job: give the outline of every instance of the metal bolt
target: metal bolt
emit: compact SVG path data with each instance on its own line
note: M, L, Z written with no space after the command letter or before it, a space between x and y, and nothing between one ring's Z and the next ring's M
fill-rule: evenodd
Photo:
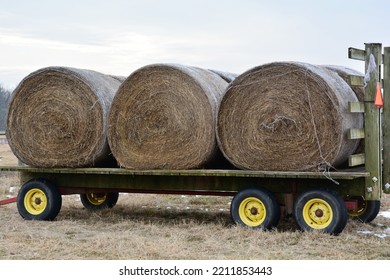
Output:
M367 192L371 193L373 190L373 188L371 187L367 187Z
M390 189L390 184L388 183L386 183L385 186L386 191L389 191Z
M378 180L378 178L377 177L373 177L372 180L375 184Z

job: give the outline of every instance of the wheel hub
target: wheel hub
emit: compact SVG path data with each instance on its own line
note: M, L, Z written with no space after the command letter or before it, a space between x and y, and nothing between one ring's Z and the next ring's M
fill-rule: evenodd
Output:
M252 207L250 210L251 215L257 215L259 212L257 208L256 207Z
M27 211L31 214L34 215L38 215L44 212L47 206L47 199L46 195L42 190L37 188L33 188L27 192L24 198L24 206Z
M253 227L261 225L264 221L266 217L266 211L265 206L262 201L255 197L248 197L242 201L239 207L239 214L242 221L247 225Z
M315 212L315 216L319 218L323 217L324 215L324 214L323 210L319 209L318 208Z
M305 220L306 224L315 229L323 229L327 227L331 223L333 219L333 212L332 208L328 202L319 198L315 198L308 201L303 208L303 219Z
M107 198L107 194L105 193L89 193L88 195L87 193L87 198L90 203L95 206L103 204L106 200Z

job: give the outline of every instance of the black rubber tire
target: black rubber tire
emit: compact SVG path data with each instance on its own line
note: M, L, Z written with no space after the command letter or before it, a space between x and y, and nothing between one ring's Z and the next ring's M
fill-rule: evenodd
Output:
M57 216L61 208L62 204L62 197L58 189L55 185L48 181L44 179L33 179L23 184L18 193L17 200L17 206L19 213L24 219L29 220L54 220Z
M348 219L347 209L341 196L334 192L320 189L312 189L314 190L309 190L302 193L298 196L294 203L293 211L293 215L298 226L305 231L314 231L316 230L334 235L338 235L346 226Z
M94 193L80 194L80 198L83 205L86 209L94 211L103 209L112 208L116 205L119 197L119 193L117 192L110 192L108 193Z
M377 216L380 210L380 208L381 204L379 200L365 200L361 203L363 203L361 211L358 212L358 214L353 214L349 215L353 218L363 223L368 223L374 220Z
M231 204L230 212L232 220L238 225L255 229L269 230L277 226L280 218L280 206L272 193L262 188L249 188L240 191L233 197ZM250 205L252 209L249 209Z

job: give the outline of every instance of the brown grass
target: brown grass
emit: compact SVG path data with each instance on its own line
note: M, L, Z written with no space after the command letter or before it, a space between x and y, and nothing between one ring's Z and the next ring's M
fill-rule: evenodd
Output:
M0 144L0 165L14 165L18 164L18 160L15 156L10 149L8 145L4 144Z

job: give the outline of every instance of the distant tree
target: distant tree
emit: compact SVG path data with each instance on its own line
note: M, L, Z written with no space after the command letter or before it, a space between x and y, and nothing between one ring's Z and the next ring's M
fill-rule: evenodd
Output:
M11 94L10 90L5 89L0 83L0 131L5 131L6 127L6 119L7 109L10 99Z

